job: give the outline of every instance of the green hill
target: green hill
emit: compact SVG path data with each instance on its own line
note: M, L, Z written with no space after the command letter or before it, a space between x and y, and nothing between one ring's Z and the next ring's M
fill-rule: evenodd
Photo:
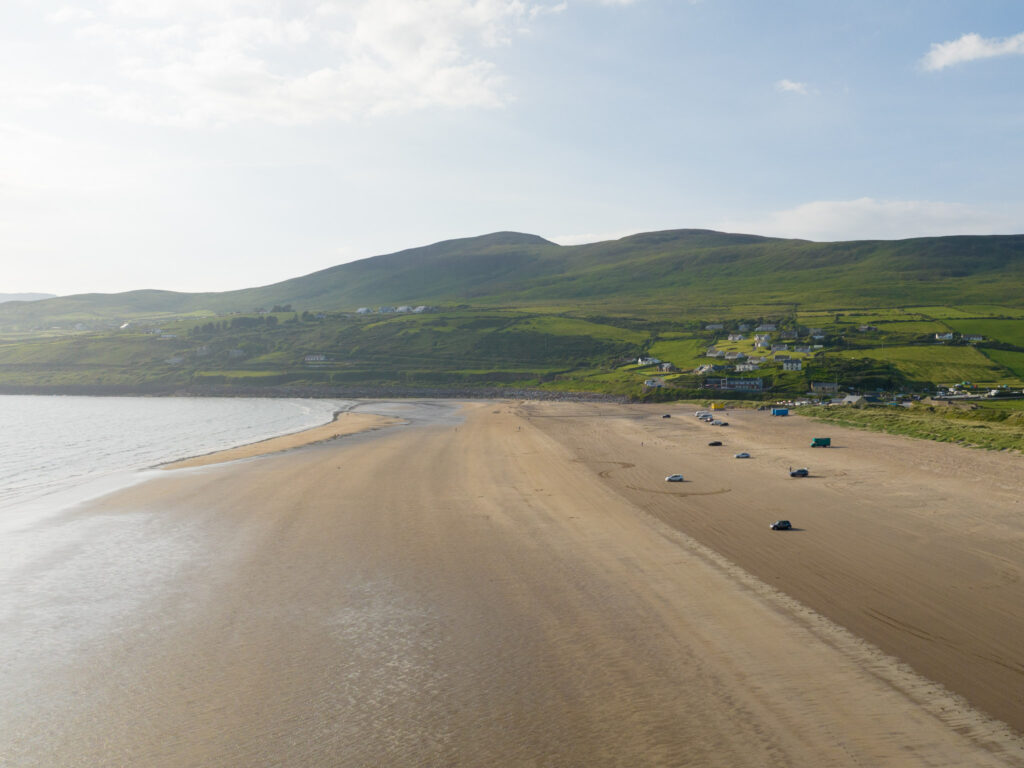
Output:
M0 304L0 386L64 388L83 381L96 388L252 383L283 384L507 385L636 393L653 371L626 365L640 354L660 354L680 370L663 377L668 389L695 390L707 383L694 370L706 361L703 352L742 322L774 321L805 349L812 347L808 329L818 327L826 341L801 354L802 371L782 370L773 357L759 374L776 391L804 392L816 376L864 387L909 388L941 383L968 370L993 385L1018 382L1024 325L1024 235L820 243L691 229L647 233L601 243L563 247L533 235L507 232L454 240L356 261L271 285L219 293L190 294L148 290ZM430 305L429 314L356 315L357 307ZM936 333L949 331L960 346L969 334L984 338L959 352L934 353ZM753 354L751 339L725 349ZM721 332L704 330L710 322L724 323ZM311 365L305 355L324 356Z

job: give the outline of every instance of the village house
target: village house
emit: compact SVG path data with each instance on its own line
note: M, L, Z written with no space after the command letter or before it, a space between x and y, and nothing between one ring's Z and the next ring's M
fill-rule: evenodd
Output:
M969 335L963 335L962 338L964 341L971 342L979 342L984 340L984 337L981 335L967 334Z
M325 362L327 358L325 354L308 354L304 356L304 362L308 363L321 362Z
M790 371L798 371L802 370L802 361L798 360L788 360L783 362L783 370Z
M372 309L365 307L361 307L357 309L356 313L361 315L370 314L372 313Z
M754 330L757 332L773 332L777 330L776 324L767 323L756 326Z
M763 382L761 378L714 378L710 377L705 380L705 388L723 390L758 392L763 391Z
M674 372L678 370L672 363L668 362L664 362L659 365L659 370L663 372Z
M659 379L647 379L644 383L644 387L649 388L664 388L664 381Z
M759 364L764 362L764 357L760 356L749 356L747 362L754 364Z
M652 357L639 357L637 361L637 365L642 366L657 365L662 362L660 359Z
M381 314L391 314L396 312L395 308L391 306L382 306L377 310Z
M745 338L743 334L739 333L731 333L728 337L729 342L741 341Z
M753 364L749 363L742 363L735 365L735 372L752 372L760 369L757 364Z
M811 354L812 350L810 346L795 346L793 350L794 352L806 354Z
M778 354L774 356L775 362L782 362L790 360L792 358L788 355L782 354Z
M747 357L743 352L737 351L733 352L725 352L725 360L732 360L732 361L745 359Z
M951 331L946 333L935 333L935 339L939 341L948 341L953 340L954 335Z
M746 323L742 323L738 325L738 331L743 332L748 332L750 329L750 325Z
M787 351L789 349L789 345L784 343L775 344L770 347L773 352L783 351Z
M784 339L797 339L797 332L794 330L784 330L780 333L780 337Z
M721 358L725 356L725 354L723 351L713 347L707 349L705 356L710 357L717 358Z
M412 313L412 307L407 305L403 305L396 308L396 313Z
M839 385L835 382L814 382L812 381L810 386L813 393L820 394L831 394L839 392Z
M724 323L710 323L705 326L705 330L709 331L724 330Z

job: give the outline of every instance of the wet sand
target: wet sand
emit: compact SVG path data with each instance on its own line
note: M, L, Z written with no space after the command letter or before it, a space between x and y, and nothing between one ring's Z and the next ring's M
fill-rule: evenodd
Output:
M6 590L0 685L0 764L16 766L364 766L369 765L1024 766L1024 743L1012 731L913 671L924 672L1020 728L1023 595L1018 573L1024 537L1019 511L1021 459L754 414L729 414L730 427L719 429L643 407L539 403L465 405L435 403L378 409L409 424L253 460L171 472L46 523L64 544L26 563ZM805 446L814 433L830 434L838 448L813 451ZM766 525L788 516L801 531L774 534ZM789 464L811 467L807 480L788 479ZM681 485L663 483L672 471L688 475Z

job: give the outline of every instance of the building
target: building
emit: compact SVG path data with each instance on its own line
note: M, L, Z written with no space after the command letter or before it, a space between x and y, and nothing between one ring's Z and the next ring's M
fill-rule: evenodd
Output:
M711 389L737 391L759 392L763 391L763 382L761 378L737 378L727 377L723 378L713 377L709 377L704 381L705 388Z
M953 340L954 335L951 331L946 333L936 333L934 338L938 341L948 341Z
M839 389L838 383L834 382L811 382L811 392L818 394L831 394L838 393Z
M773 332L777 330L776 325L771 323L765 323L755 327L755 332Z
M797 332L794 330L783 330L780 334L781 339L788 339L792 340L797 338Z
M664 388L664 381L659 379L647 379L644 383L644 388Z
M722 358L726 355L723 351L713 347L707 349L705 356L715 358Z
M359 307L356 312L361 315L369 314L373 313L371 309L367 307Z
M304 363L324 362L327 360L326 355L322 354L308 354L304 356Z
M739 333L731 333L728 337L729 342L741 341L745 338L743 334Z
M790 345L783 343L775 344L771 346L772 352L788 351Z
M746 323L742 323L738 325L738 330L741 332L748 332L750 329L750 325Z
M662 362L660 359L652 357L639 357L637 361L637 365L642 366L657 365Z
M746 363L740 363L735 366L735 372L752 372L758 370L759 368L758 364Z
M705 330L709 331L724 330L724 323L710 323L705 326Z
M788 360L783 362L783 370L790 371L798 371L802 370L802 360Z
M984 340L984 338L982 335L968 334L962 336L962 340L969 342L980 342Z

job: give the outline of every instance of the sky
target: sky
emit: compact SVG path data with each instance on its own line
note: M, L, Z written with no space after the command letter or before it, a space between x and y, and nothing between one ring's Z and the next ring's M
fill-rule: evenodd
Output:
M0 15L0 293L36 291L63 294L151 289L217 291L263 285L368 256L501 230L527 232L569 245L664 229L704 228L824 241L1024 231L1024 2L1013 0L245 0L2 0Z

